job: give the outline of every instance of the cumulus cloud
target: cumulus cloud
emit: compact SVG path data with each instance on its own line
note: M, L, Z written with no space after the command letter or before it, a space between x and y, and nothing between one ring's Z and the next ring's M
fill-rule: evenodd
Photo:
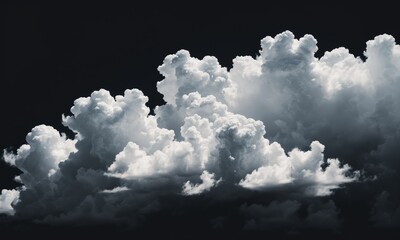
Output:
M186 182L183 186L182 193L186 195L192 195L199 194L205 191L209 191L212 187L218 184L221 180L221 179L216 181L214 178L215 175L206 171L202 171L204 172L200 175L200 178L202 182L199 184L193 184L189 181Z
M340 162L336 159L328 159L327 162L328 166L324 170L322 169L324 144L323 145L316 141L311 143L311 150L306 152L295 149L288 153L290 157L282 156L278 163L278 164L263 166L249 174L238 184L242 186L253 189L262 188L295 182L293 183L300 182L301 184L308 183L313 185L307 190L314 195L320 196L329 195L332 189L337 188L340 184L356 180L358 172L354 172L354 176L347 176L350 172L350 168L347 164L340 168Z
M352 165L368 170L368 166L375 165L388 166L394 162L390 157L399 136L400 112L396 106L399 101L400 67L400 48L390 35L381 35L367 42L366 61L354 56L345 48L334 49L318 59L314 55L317 50L317 40L309 34L297 40L291 32L287 31L261 40L261 49L258 57L243 56L234 58L232 69L223 68L215 57L208 56L198 60L185 50L167 56L158 70L164 78L156 85L167 104L156 107L154 116L146 105L148 98L138 89L126 90L123 95L112 96L107 90L94 91L90 96L77 99L71 109L72 115L63 116L62 123L76 134L72 140L48 125L35 126L27 136L26 141L15 153L5 151L3 157L6 162L17 167L23 172L18 178L24 187L17 190L3 190L1 197L2 211L21 217L46 222L68 223L84 218L86 222L123 221L151 213L161 208L163 196L186 197L190 195L209 194L213 196L239 188L252 192L266 193L291 189L303 197L328 196L336 189L360 178L360 172L352 169ZM246 207L244 212L253 212L260 208L263 213L262 222L268 222L277 209L287 209L277 219L280 224L299 211L301 200L272 202L268 207L253 205ZM325 205L315 205L305 221L313 222L338 214L332 201ZM389 156L387 160L377 163L378 156ZM248 223L249 228L254 225L254 221ZM337 225L333 219L329 225Z
M3 214L14 215L15 211L13 207L13 205L18 203L19 199L19 191L17 190L10 190L4 189L1 191L0 198L0 214Z
M399 46L395 44L394 38L388 35L381 35L372 40L367 42L366 61L354 56L346 48L339 48L326 53L319 59L314 56L316 49L316 40L309 34L298 40L288 31L274 37L267 37L262 40L260 54L256 59L248 56L238 57L233 60L233 68L228 72L232 85L225 88L225 100L232 111L262 121L266 124L269 138L277 141L289 150L294 147L305 147L314 140L318 140L347 158L358 156L364 153L363 147L382 144L382 138L392 135L387 132L389 126L394 126L399 119L399 113L394 104L398 101L399 67ZM358 152L354 149L346 150L347 146L357 146Z
M21 214L53 221L69 221L73 217L79 218L81 209L93 209L104 208L109 204L116 208L125 207L113 205L104 193L120 193L129 199L139 191L156 191L145 198L156 200L158 194L179 194L179 187L184 195L200 194L209 190L221 181L230 186L238 185L245 188L267 192L269 186L280 186L290 183L296 186L306 186L303 191L312 195L329 195L331 190L344 183L353 181L355 178L347 165L340 167L337 160L327 159L328 167L322 170L324 146L316 141L311 144L311 151L304 152L296 148L287 155L278 142L270 143L265 137L265 128L263 123L229 111L228 106L218 101L214 95L203 97L198 91L183 95L176 110L184 117L180 132L181 140L174 139L174 131L158 127L157 116L149 115L149 110L145 105L147 98L138 90L126 90L124 96L112 97L107 90L94 91L90 97L77 99L71 109L73 116L63 116L63 124L76 132L76 139L70 140L51 127L43 125L36 127L27 136L27 144L22 146L15 154L6 152L4 156L6 161L19 167L24 172L20 178L26 189L21 192L21 203L15 207ZM101 219L108 214L114 215L112 211L103 214L101 210L93 212L91 219ZM143 207L142 200L131 199L138 202L138 206L129 206L129 208ZM55 201L58 205L43 206L49 201ZM72 191L74 193L65 199L65 194ZM193 184L199 177L202 183ZM99 202L105 201L96 207Z
M22 145L17 151L17 154L9 153L5 151L3 156L5 161L10 164L19 168L23 173L20 177L23 182L38 181L51 175L58 169L58 164L63 161L67 160L69 154L76 151L75 146L76 140L67 139L65 134L60 134L57 130L50 126L40 125L33 128L31 132L27 134L26 138L27 144Z

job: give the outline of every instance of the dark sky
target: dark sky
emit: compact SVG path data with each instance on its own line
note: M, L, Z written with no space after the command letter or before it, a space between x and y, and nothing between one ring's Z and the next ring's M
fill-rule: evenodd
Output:
M325 51L342 46L348 48L354 55L362 57L365 49L365 42L382 33L387 33L400 40L400 29L398 25L398 10L395 6L384 4L380 1L372 3L367 1L360 5L353 5L335 1L314 3L305 1L269 3L260 1L256 4L245 1L234 1L224 4L185 1L185 5L144 1L130 1L130 3L81 3L77 4L55 1L45 3L9 1L3 4L4 23L3 34L3 67L4 73L1 84L0 100L2 113L0 125L1 129L0 149L10 148L14 150L24 143L26 134L35 126L40 124L53 125L56 129L72 134L61 123L61 114L68 114L75 98L89 95L92 91L104 88L114 94L122 94L125 89L137 88L143 91L150 99L148 105L152 108L163 103L161 94L155 88L156 82L163 79L156 68L162 63L165 56L181 49L188 49L192 56L200 58L206 55L212 55L217 57L222 66L231 67L233 57L241 55L257 56L260 47L260 40L266 36L273 36L285 30L291 30L298 38L308 33L313 35L318 41L318 49L317 56L322 56ZM12 179L18 171L0 162L0 189L18 186Z

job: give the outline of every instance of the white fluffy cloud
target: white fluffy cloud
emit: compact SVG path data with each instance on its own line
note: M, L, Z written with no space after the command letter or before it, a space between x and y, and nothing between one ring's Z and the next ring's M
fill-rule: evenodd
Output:
M156 116L149 115L149 110L145 105L147 98L138 90L127 90L124 96L112 97L105 89L93 93L90 97L77 99L70 111L74 114L63 118L64 124L76 133L76 140L70 140L51 127L42 125L34 128L27 136L28 144L21 147L16 154L6 152L4 156L6 161L17 166L24 172L20 177L26 189L22 191L20 208L25 210L28 202L42 206L44 202L56 199L61 204L54 209L65 207L67 212L70 202L76 202L78 210L83 202L89 205L88 198L97 197L96 193L112 193L123 192L117 182L111 184L112 179L119 179L130 192L145 188L154 189L168 185L181 186L184 195L199 194L217 186L221 180L230 185L238 185L246 188L264 191L270 186L281 186L289 183L300 186L309 185L304 191L313 195L329 195L330 191L341 184L354 180L348 166L340 167L335 160L328 160L329 167L322 171L324 146L317 142L311 144L311 151L304 152L298 149L291 151L288 156L278 142L271 143L265 136L265 128L262 122L229 111L226 105L218 101L214 95L203 96L198 92L184 94L175 110L184 118L180 131L181 140L175 139L173 131L157 126ZM61 197L73 188L75 192L70 201ZM203 181L198 184L190 183L199 178ZM43 211L52 211L50 207ZM31 197L36 193L37 199ZM310 192L310 187L316 191ZM39 194L46 191L44 195Z
M14 215L15 211L13 207L13 204L17 204L19 200L19 191L17 190L10 190L4 189L1 191L0 198L0 214L3 214Z
M322 196L331 194L331 190L336 188L341 184L354 181L358 178L358 172L354 172L352 176L349 175L351 169L346 163L342 168L338 159L327 159L328 166L324 169L321 168L324 162L323 155L324 146L316 141L315 141L311 143L311 150L306 152L295 149L289 152L289 156L284 155L280 156L276 156L279 160L276 164L263 166L246 175L245 179L241 180L239 184L244 187L255 189L272 187L291 183L310 184L310 186L307 190L307 192L313 195Z
M46 221L69 220L83 215L79 212L90 209L92 219L118 218L118 209L159 209L158 196L166 194L180 196L201 194L219 186L238 187L260 192L293 187L304 195L326 196L341 185L357 180L360 173L338 159L324 157L325 146L333 152L359 151L357 147L369 141L376 145L386 145L387 135L397 136L393 129L400 121L400 111L395 106L399 99L400 49L391 36L382 35L367 43L366 61L356 58L342 47L326 53L319 59L313 55L317 50L316 40L309 34L297 40L291 32L287 31L272 37L266 37L261 42L261 51L259 57L242 56L234 59L232 70L221 67L216 58L207 56L202 59L191 57L188 51L182 50L166 57L158 70L165 78L157 84L158 91L164 95L165 105L155 108L155 115L149 115L150 109L145 105L148 99L140 90L133 89L114 97L107 90L94 91L89 97L77 99L71 109L72 115L63 117L63 124L77 134L73 141L50 126L41 125L34 128L27 136L27 144L21 146L16 153L5 152L3 156L6 162L23 170L20 179L25 188L20 190L4 190L2 194L2 209L9 213L13 213L12 198L21 200L15 205L16 213Z
M76 140L67 139L65 134L60 134L57 130L50 126L40 125L33 128L31 132L27 134L26 138L27 144L22 145L17 151L17 154L9 153L5 151L3 157L6 162L19 168L24 173L18 177L22 183L27 186L48 178L56 172L59 169L58 164L68 159L70 153L76 152L75 144Z
M224 99L225 89L231 85L227 69L223 67L221 67L216 58L211 56L207 56L200 60L190 56L189 52L185 50L181 50L174 54L170 55L165 58L163 64L158 69L161 74L165 77L163 81L158 82L157 87L158 91L164 95L164 99L166 102L175 106L179 104L183 96L193 92L198 92L203 96L213 95L218 99Z
M77 138L83 141L88 141L90 145L90 154L96 156L107 165L111 164L115 160L115 156L126 146L129 141L135 142L150 152L154 152L156 149L164 147L167 143L173 139L173 132L169 130L158 128L154 116L149 115L150 109L144 104L149 100L140 90L134 89L125 91L124 96L119 95L114 98L108 91L102 89L98 91L93 92L90 97L76 99L71 111L74 115L63 117L63 124L78 134Z
M221 180L221 179L216 181L214 178L215 178L215 174L210 173L206 171L202 171L204 172L200 175L200 178L202 182L198 184L193 184L189 181L186 182L183 186L182 193L186 195L192 195L199 194L205 191L207 191L214 186L218 184Z

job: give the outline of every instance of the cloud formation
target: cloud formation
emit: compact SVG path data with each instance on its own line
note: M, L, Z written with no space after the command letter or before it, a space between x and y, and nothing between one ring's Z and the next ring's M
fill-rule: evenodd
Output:
M14 215L15 211L13 207L13 205L18 203L19 199L19 191L12 189L14 190L8 190L4 189L1 191L0 198L0 214L5 214Z
M221 66L216 58L208 56L198 60L185 50L169 55L158 69L165 78L156 85L167 104L156 107L154 116L146 105L148 98L138 89L126 90L123 95L112 96L107 90L94 91L90 96L75 100L69 116L63 116L63 124L75 133L75 139L70 139L50 126L42 125L33 128L26 138L27 144L22 145L16 153L4 151L3 159L23 172L17 179L23 186L14 190L3 190L0 196L0 213L14 214L18 217L50 223L70 223L77 219L83 222L124 222L154 213L163 207L163 196L190 197L209 193L212 198L238 188L251 192L269 193L296 189L296 200L272 201L267 207L257 204L241 207L246 216L252 216L244 228L256 229L259 223L292 224L304 198L331 195L335 189L360 179L361 171L351 169L353 165L367 175L379 175L376 165L388 168L399 165L393 159L394 146L399 136L400 108L396 107L400 97L400 46L395 44L394 38L388 35L381 35L367 42L366 61L352 55L344 48L335 49L318 59L314 55L317 50L317 41L309 34L297 40L288 30L276 36L262 39L260 53L258 57L242 56L234 59L232 70ZM338 216L335 204L332 200L325 204L310 204L308 217L301 220L305 225L317 227L314 223L323 221L328 224L320 228L335 228L341 222L332 216ZM325 156L325 145L330 157Z
M186 195L192 195L199 194L205 191L209 191L210 189L211 188L218 184L221 180L222 179L217 180L216 182L215 178L214 180L215 174L211 174L206 171L206 170L200 175L200 179L203 181L199 184L193 184L189 181L186 182L183 186L183 188L182 193Z

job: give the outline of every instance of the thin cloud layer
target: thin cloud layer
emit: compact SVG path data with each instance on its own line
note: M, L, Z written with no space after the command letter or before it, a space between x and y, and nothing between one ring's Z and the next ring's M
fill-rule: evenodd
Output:
M363 170L363 174L379 175L376 164L388 168L394 163L393 159L380 160L380 156L391 153L395 141L400 135L396 127L400 122L400 112L396 105L399 99L400 69L400 48L390 35L381 35L367 42L366 61L351 55L347 49L339 48L329 52L319 59L313 55L317 50L317 41L309 34L297 40L291 32L287 31L262 40L259 57L242 56L234 59L232 69L222 68L215 57L194 58L185 49L168 56L158 70L165 78L157 84L158 91L164 95L165 105L156 107L154 116L146 105L148 98L138 89L126 90L124 94L113 97L107 90L94 91L90 97L76 99L69 116L63 116L63 124L75 133L75 139L69 139L50 126L42 125L33 128L26 138L27 144L21 146L16 153L4 151L3 159L23 172L17 179L23 186L13 190L3 190L0 196L0 213L13 214L17 217L55 224L114 222L129 222L135 225L139 219L164 209L164 196L188 199L208 194L210 198L220 199L223 194L241 187L244 195L254 192L269 194L278 192L289 199L273 201L267 206L257 204L240 206L245 216L254 218L247 221L244 229L257 229L270 222L282 226L301 222L308 226L334 229L340 224L335 204L331 199L327 204L312 203L305 218L291 218L299 212L303 198L332 195L333 190L360 179L361 171L351 169L352 164ZM327 222L326 226L317 226L320 221ZM276 222L269 218L277 213ZM329 157L325 156L325 148L330 151ZM289 189L297 189L291 196Z

